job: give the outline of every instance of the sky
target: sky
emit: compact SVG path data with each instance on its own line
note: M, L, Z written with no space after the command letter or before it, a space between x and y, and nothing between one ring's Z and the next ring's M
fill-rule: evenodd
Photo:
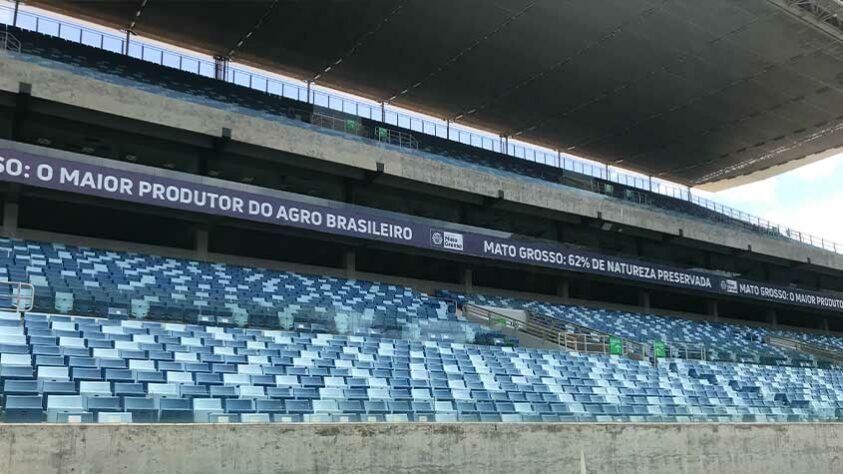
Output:
M799 231L805 232L843 244L843 153L828 158L762 181L703 196L713 200Z

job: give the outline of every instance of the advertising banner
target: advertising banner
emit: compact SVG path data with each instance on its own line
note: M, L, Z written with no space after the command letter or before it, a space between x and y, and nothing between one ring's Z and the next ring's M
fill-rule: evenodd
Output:
M555 242L534 240L502 232L464 226L291 194L235 185L218 180L134 165L125 167L109 166L105 160L71 161L0 148L0 180L38 187L105 198L278 225L471 256L605 276L651 284L795 305L843 313L843 299L805 290L780 287L666 266L621 257L604 255Z

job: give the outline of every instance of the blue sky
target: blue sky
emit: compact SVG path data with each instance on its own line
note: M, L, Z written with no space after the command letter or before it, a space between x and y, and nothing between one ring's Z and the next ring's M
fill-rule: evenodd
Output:
M843 153L831 157L772 178L706 196L710 199L783 225L843 244Z

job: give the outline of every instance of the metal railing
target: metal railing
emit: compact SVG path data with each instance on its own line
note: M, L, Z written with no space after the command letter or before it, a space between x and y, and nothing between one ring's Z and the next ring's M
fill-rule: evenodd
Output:
M837 253L843 253L843 244L783 226L693 194L690 188L647 177L631 174L620 169L583 160L557 150L552 150L474 130L450 121L417 116L385 103L368 102L318 88L315 84L273 77L230 65L225 70L225 81L277 96L293 99L406 129L410 131L446 139L454 142L601 179L688 202L745 223L760 233L794 241ZM15 26L154 63L215 79L217 68L213 61L163 48L134 39L129 39L23 10L18 10ZM0 23L11 24L14 8L0 5Z
M391 129L384 127L369 127L362 124L359 119L352 119L336 117L317 112L309 113L311 124L321 127L355 135L404 148L414 149L418 149L419 144L416 138L408 133ZM307 114L307 112L302 111L301 114Z
M495 327L496 326L505 327L540 339L544 341L552 343L564 348L561 342L563 339L564 332L550 326L525 320L520 320L509 316L499 312L493 311L483 307L467 303L462 307L465 315L480 319L486 320L490 326Z
M831 347L808 343L797 340L779 336L766 336L765 342L771 345L811 355L820 359L839 365L843 365L843 352Z
M531 310L527 310L528 317L532 321L547 321L546 324L562 329L567 333L585 337L570 338L568 343L577 343L585 350L591 347L598 348L602 345L602 349L597 351L587 350L590 352L601 352L605 354L610 354L612 339L619 340L622 348L623 355L639 359L647 358L648 354L644 344L624 338L570 321L553 316L544 315Z
M0 31L0 49L5 50L17 52L21 52L21 44L19 40L13 35L9 32L4 30L5 31Z
M698 360L707 360L707 355L706 346L700 343L692 343L677 341L665 341L664 343L666 351L666 358L672 358ZM652 345L647 345L648 350L653 350Z
M621 355L641 360L646 358L645 348L642 344L597 331L562 320L564 327L558 327L542 322L542 316L525 310L525 319L521 320L493 310L472 304L466 303L463 308L467 315L487 320L491 326L498 325L532 336L556 345L564 350L611 355L614 343L620 342L622 348Z
M34 307L35 294L34 287L31 283L18 282L0 281L0 310L5 311L13 311L19 313L23 313L31 311Z

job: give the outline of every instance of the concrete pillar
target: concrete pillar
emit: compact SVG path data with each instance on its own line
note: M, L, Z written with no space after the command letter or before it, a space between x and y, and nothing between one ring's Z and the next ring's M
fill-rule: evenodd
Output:
M639 304L643 309L648 310L651 308L650 299L650 293L647 291L643 291L643 290L639 292Z
M570 294L569 281L566 279L561 279L557 281L557 286L556 290L557 296L561 297L564 303L567 304L570 302Z
M346 250L343 255L343 266L345 270L346 274L346 278L351 279L356 279L356 252L353 250Z
M719 307L718 302L710 299L707 303L707 314L715 321L719 321Z
M820 328L825 334L829 335L830 333L829 323L828 318L822 318L820 322Z
M777 314L775 310L771 309L770 309L765 312L765 316L766 322L774 327L776 327L778 323L777 322Z
M207 259L209 251L209 232L207 228L201 227L195 230L194 238L195 244L195 251L199 259Z
M229 67L230 58L223 56L214 56L215 70L215 79L225 81L227 81L228 77L227 74Z
M460 282L464 287L464 292L468 294L473 293L473 272L471 268L464 268L460 276Z
M9 237L15 237L17 233L18 223L19 205L15 202L5 202L3 208L3 234Z

